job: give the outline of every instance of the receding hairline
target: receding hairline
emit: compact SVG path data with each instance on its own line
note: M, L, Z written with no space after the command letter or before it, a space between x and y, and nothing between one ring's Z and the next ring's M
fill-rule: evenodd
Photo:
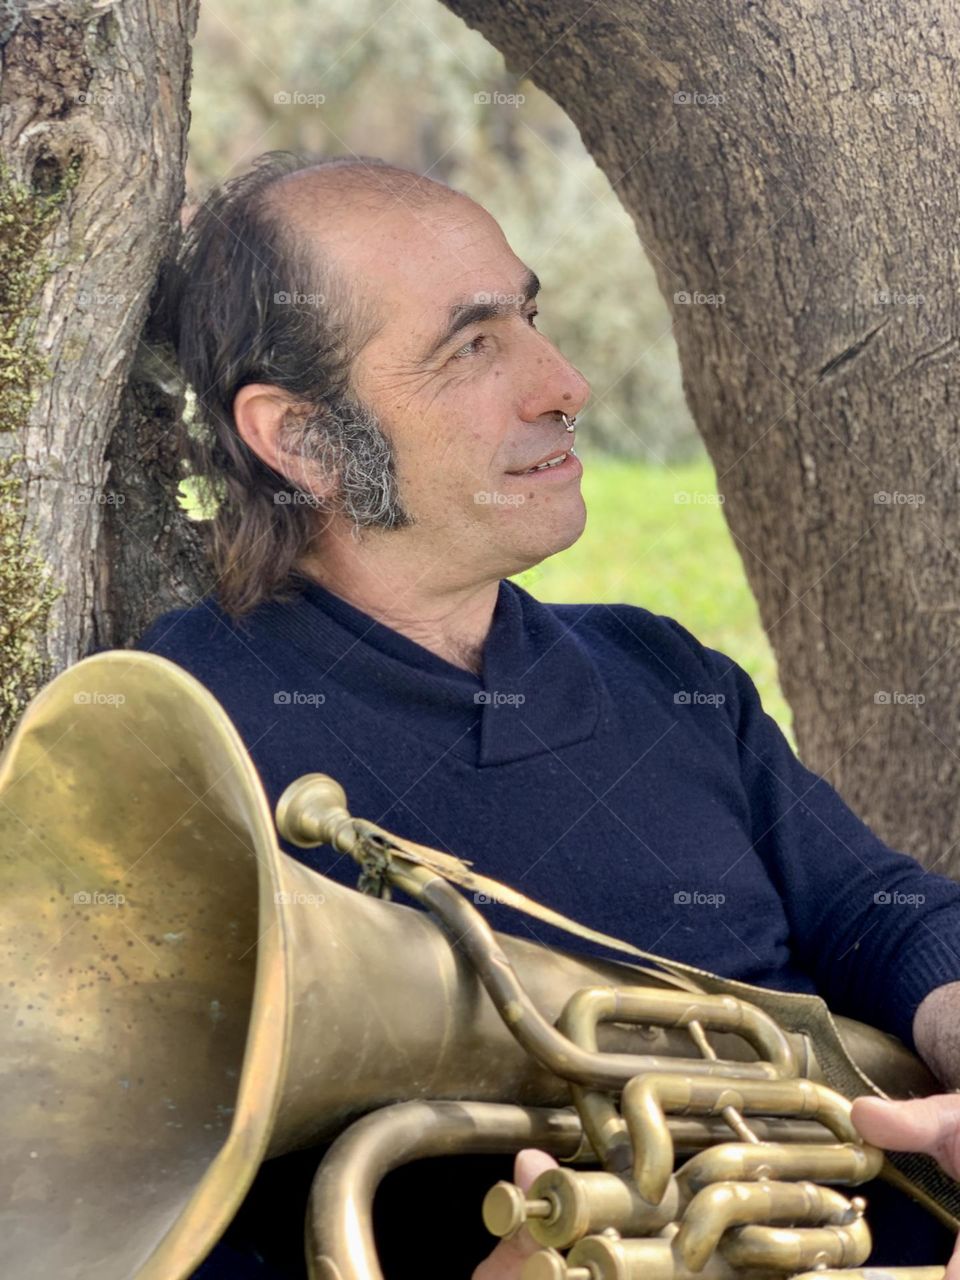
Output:
M304 225L319 214L338 212L337 204L326 210L314 202L317 196L339 197L374 208L379 201L421 207L425 204L445 201L453 197L469 198L462 193L440 181L387 162L377 163L350 157L338 157L311 164L279 176L261 191L261 207L271 216L284 222L289 226Z
M323 243L322 220L349 212L350 207L376 211L378 204L420 209L458 199L476 203L463 192L441 182L388 162L371 162L370 158L337 157L314 162L278 176L260 191L256 206L260 215L272 223L294 262L304 263L308 258L322 270L326 287L333 292L328 300L350 334L354 356L380 331L385 321L374 300L344 273L336 258ZM322 197L331 199L325 207Z

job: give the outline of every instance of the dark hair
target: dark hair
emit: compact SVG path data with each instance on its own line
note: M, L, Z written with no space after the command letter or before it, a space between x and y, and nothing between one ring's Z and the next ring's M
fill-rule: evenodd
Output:
M184 377L196 396L182 433L182 451L204 499L217 507L206 524L220 605L237 617L264 601L289 595L295 565L323 527L324 500L295 492L298 486L265 464L239 436L233 414L234 397L245 384L264 382L290 394L304 409L311 429L329 419L350 424L354 436L369 417L350 392L353 355L375 330L376 320L339 277L316 244L297 237L272 188L283 178L310 168L349 167L351 185L391 187L401 175L411 184L423 184L425 180L374 157L311 159L285 151L262 155L251 170L213 191L195 213L183 236L177 257L163 272L159 310ZM303 414L291 409L283 434L303 443ZM392 523L382 516L367 523Z

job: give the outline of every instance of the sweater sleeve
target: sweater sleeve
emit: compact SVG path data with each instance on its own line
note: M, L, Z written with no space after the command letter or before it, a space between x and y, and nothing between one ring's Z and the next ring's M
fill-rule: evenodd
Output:
M712 687L724 695L722 728L736 753L750 814L752 842L785 904L794 955L813 977L819 992L833 1010L893 1032L913 1049L912 1023L917 1006L932 989L960 978L960 884L924 868L914 858L888 847L847 805L832 786L801 763L774 720L763 709L758 693L748 674L727 656L702 645L671 619L679 636L698 650Z

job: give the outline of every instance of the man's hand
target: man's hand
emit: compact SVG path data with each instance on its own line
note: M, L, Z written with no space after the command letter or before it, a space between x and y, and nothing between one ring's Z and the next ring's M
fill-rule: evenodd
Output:
M905 1101L893 1101L872 1097L860 1097L853 1102L852 1117L854 1125L865 1140L879 1147L890 1150L924 1152L934 1157L945 1171L955 1178L960 1178L960 1094L946 1094ZM946 1270L945 1280L960 1280L960 1241Z
M525 1226L513 1238L501 1240L486 1259L474 1270L472 1280L519 1280L524 1261L541 1247L533 1239ZM514 1182L526 1192L538 1176L547 1169L557 1166L557 1161L545 1152L533 1148L520 1150L515 1159Z

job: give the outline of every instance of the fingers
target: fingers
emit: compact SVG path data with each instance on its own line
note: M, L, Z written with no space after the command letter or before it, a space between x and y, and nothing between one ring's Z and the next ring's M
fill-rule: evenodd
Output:
M525 1226L512 1237L500 1241L485 1260L474 1271L472 1280L519 1280L524 1261L540 1248ZM514 1182L526 1192L539 1175L548 1168L556 1167L558 1162L548 1154L538 1149L527 1148L517 1153L514 1164Z
M559 1163L547 1153L538 1149L528 1148L518 1152L515 1158L514 1169L514 1181L526 1192L539 1175L547 1169L557 1167Z
M871 1097L862 1097L854 1100L851 1115L854 1125L865 1140L888 1150L924 1152L934 1156L950 1175L956 1177L960 1174L960 1094L946 1094L904 1101L894 1101ZM960 1280L960 1271L955 1279Z
M944 1280L960 1280L960 1241L958 1241L945 1272Z

